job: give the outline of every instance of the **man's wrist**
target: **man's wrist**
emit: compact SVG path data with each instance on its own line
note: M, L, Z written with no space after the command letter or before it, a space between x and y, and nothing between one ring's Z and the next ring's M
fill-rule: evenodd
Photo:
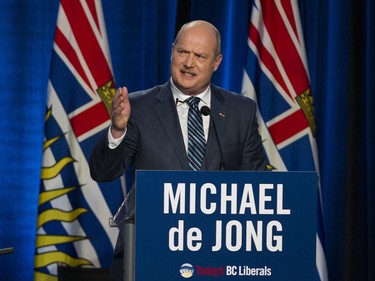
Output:
M112 123L110 129L111 134L114 139L117 139L124 135L124 134L126 131L126 125L124 128L120 128L116 126Z
M115 132L113 132L113 125L112 123L108 131L108 145L110 149L114 149L115 148L121 143L124 138L126 134L127 129L126 126L124 130L120 135L118 130L115 130Z

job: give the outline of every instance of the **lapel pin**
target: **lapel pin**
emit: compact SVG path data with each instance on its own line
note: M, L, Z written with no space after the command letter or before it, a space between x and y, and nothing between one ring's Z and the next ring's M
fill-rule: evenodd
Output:
M225 113L221 112L218 114L222 117L225 117Z

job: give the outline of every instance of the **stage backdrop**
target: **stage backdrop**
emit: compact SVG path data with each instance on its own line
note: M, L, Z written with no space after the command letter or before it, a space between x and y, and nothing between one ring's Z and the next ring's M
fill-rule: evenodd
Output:
M375 280L375 224L374 195L375 124L374 97L375 3L371 0L339 0L317 1L299 0L299 4L312 91L314 99L322 194L326 254L330 280ZM19 1L5 0L0 11L0 81L1 85L0 106L0 213L0 248L12 246L16 250L13 254L0 256L0 268L1 280L33 280L36 231L47 89L58 6L58 0L27 0ZM150 1L113 0L102 2L116 86L127 85L130 91L143 89L168 80L171 46L176 30L184 21L192 19L206 19L217 25L222 34L224 60L214 78L216 84L241 93L244 62L246 58L247 38L251 9L250 1L199 0L183 1L168 0Z

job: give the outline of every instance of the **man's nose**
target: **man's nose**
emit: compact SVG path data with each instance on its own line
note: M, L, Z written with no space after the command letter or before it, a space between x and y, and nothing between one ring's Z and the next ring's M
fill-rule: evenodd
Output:
M194 54L190 53L192 54L190 54L186 57L185 64L186 67L191 68L195 66L195 59Z

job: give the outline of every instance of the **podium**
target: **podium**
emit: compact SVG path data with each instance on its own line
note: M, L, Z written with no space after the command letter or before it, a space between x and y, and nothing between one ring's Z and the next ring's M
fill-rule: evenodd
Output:
M160 280L167 281L188 279L195 280L206 280L216 278L223 280L242 280L250 278L256 280L278 281L301 280L316 280L316 241L318 176L316 172L261 172L239 171L141 171L136 171L136 188L129 193L126 203L123 227L125 240L125 281Z

